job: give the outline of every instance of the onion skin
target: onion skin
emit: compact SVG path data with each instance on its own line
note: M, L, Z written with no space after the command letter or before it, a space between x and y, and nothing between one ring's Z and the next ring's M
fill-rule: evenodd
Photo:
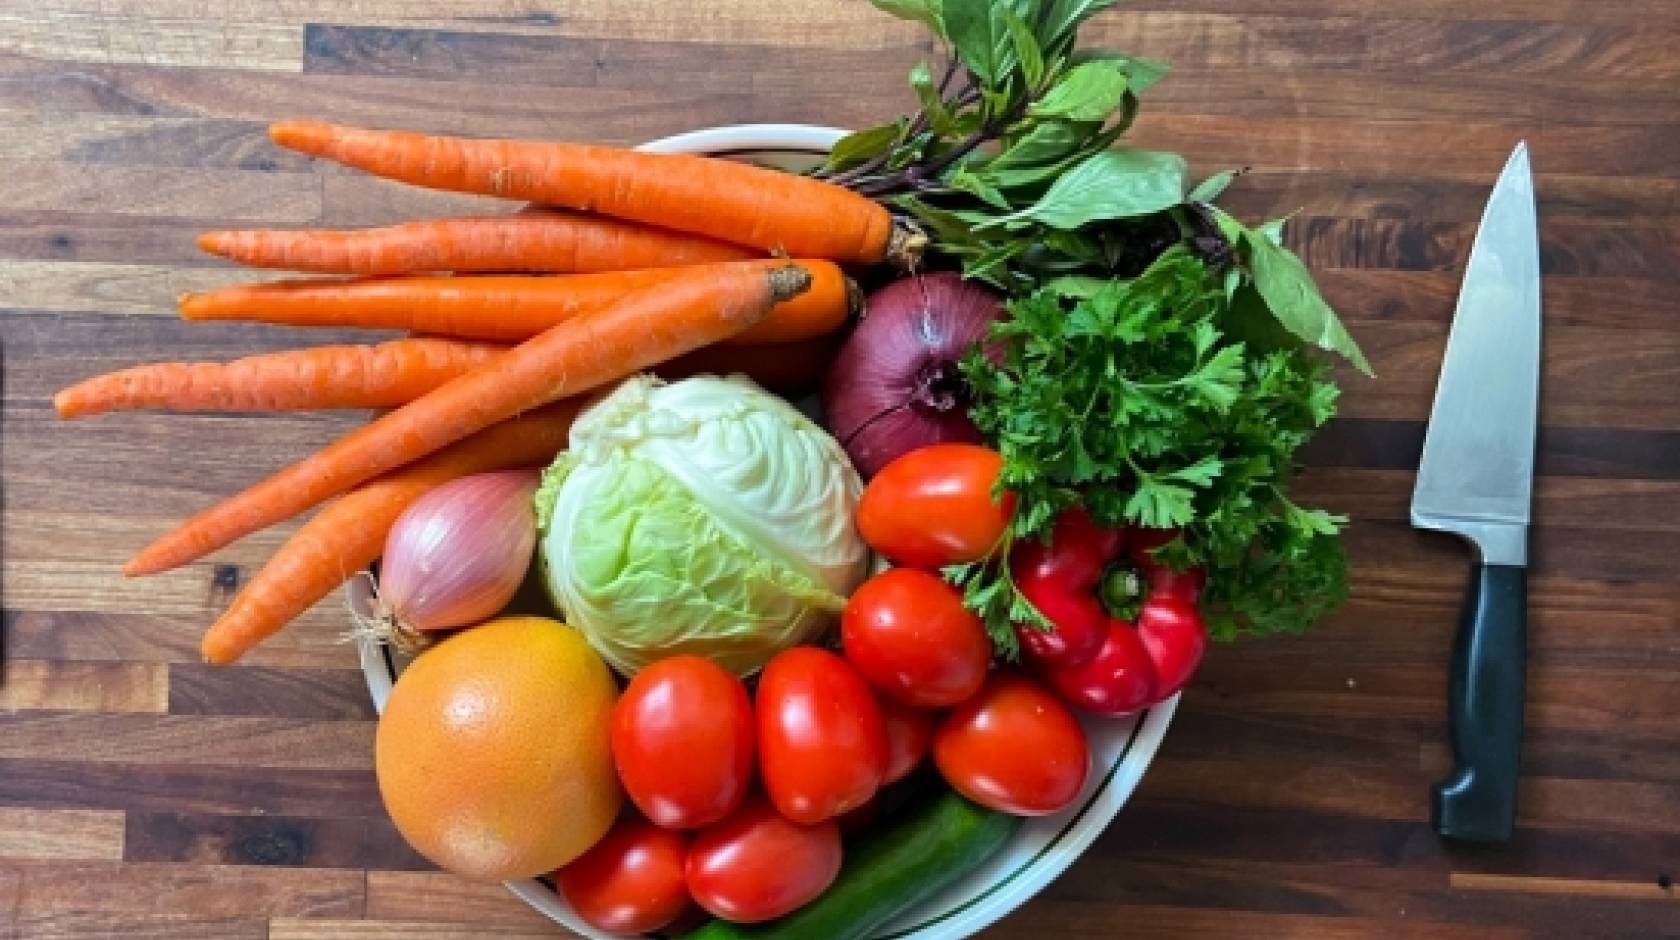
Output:
M896 280L869 296L865 315L837 355L824 383L823 404L829 426L865 479L872 476L895 457L925 445L944 442L983 443L982 436L968 416L969 395L957 364L974 347L983 342L992 323L1004 316L1001 301L993 292L950 271Z
M413 637L418 633L469 626L490 618L505 608L526 576L535 549L536 528L533 498L541 473L535 469L475 474L445 483L414 502L393 524L381 559L379 597L390 638Z

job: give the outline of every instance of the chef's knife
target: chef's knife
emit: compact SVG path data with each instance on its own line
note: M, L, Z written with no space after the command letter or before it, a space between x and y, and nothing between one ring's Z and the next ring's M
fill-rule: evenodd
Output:
M1526 569L1540 361L1541 285L1534 189L1526 144L1518 144L1494 188L1473 245L1452 324L1414 491L1411 514L1413 526L1458 534L1477 552L1454 644L1449 682L1449 717L1454 769L1433 791L1432 814L1436 830L1443 836L1474 841L1504 841L1514 826L1525 691L1526 647Z

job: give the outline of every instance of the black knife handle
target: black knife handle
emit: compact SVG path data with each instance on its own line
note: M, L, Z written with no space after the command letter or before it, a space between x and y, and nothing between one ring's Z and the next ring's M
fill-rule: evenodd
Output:
M1449 686L1449 719L1454 768L1450 776L1436 785L1433 792L1433 825L1443 837L1495 843L1509 839L1515 820L1525 693L1526 649L1526 569L1520 566L1477 564L1472 572L1453 649Z

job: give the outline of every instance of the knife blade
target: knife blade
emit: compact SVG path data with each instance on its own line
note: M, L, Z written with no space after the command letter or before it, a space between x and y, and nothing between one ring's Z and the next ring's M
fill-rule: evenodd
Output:
M1452 773L1433 788L1431 816L1442 836L1477 841L1503 841L1509 837L1515 821L1526 670L1526 571L1540 371L1541 281L1534 188L1526 143L1517 145L1492 192L1473 245L1451 327L1414 490L1410 516L1415 527L1458 534L1477 552L1455 638L1449 677L1449 726L1454 762Z

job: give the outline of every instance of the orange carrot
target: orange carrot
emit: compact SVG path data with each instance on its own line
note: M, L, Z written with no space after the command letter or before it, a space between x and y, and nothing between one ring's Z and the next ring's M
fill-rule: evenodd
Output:
M609 218L554 210L537 210L509 216L436 219L362 230L243 230L207 232L197 240L202 250L251 266L342 274L389 275L428 272L592 272L665 267L748 259L762 255L747 247Z
M54 401L61 418L72 419L113 411L155 408L178 410L303 410L337 408L393 408L423 396L510 347L497 343L418 337L372 346L329 346L280 351L225 363L164 363L139 366L89 379L58 393ZM704 373L743 373L771 391L798 393L816 388L839 346L839 336L831 334L792 342L751 346L722 344L706 346L657 366L653 371L670 381ZM393 366L364 365L368 352L382 353L391 349L401 350ZM419 353L419 360L408 357L423 346L435 347L437 354ZM248 383L240 378L248 365L254 378ZM339 377L353 370L354 381ZM333 364L341 359L347 364L341 369Z
M420 458L496 422L553 400L587 391L741 331L762 319L774 302L808 288L810 275L796 264L768 270L754 266L693 268L689 276L627 296L616 304L560 324L432 392L385 415L237 495L203 511L142 550L123 569L128 576L150 574L190 562L245 535L281 521L383 473Z
M231 362L171 362L142 365L90 378L58 393L53 402L61 418L71 419L113 411L155 408L179 411L245 411L344 408L387 408L406 403L485 362L508 348L504 345L439 338L407 338L376 345L340 345L282 351L239 359Z
M666 268L556 276L505 275L381 278L363 280L309 279L236 286L181 298L181 316L193 320L246 320L293 325L401 329L425 334L507 341L525 340L562 321L610 305L629 292L690 277L695 268ZM859 301L855 288L832 261L798 261L812 276L811 290L777 305L764 321L729 341L749 344L791 341L828 333L840 326ZM768 270L785 264L782 260L727 262L705 268L756 267Z
M437 189L492 195L599 213L797 256L870 264L914 252L913 238L895 226L884 207L835 184L730 160L687 155L650 153L560 142L470 139L345 127L317 121L281 121L270 126L270 137L279 145L396 180Z
M366 483L326 505L297 531L242 590L202 639L201 653L208 662L227 665L287 624L379 556L389 530L406 507L428 491L445 482L469 474L545 464L566 445L566 435L580 402L573 399L551 405L479 432L424 459Z

